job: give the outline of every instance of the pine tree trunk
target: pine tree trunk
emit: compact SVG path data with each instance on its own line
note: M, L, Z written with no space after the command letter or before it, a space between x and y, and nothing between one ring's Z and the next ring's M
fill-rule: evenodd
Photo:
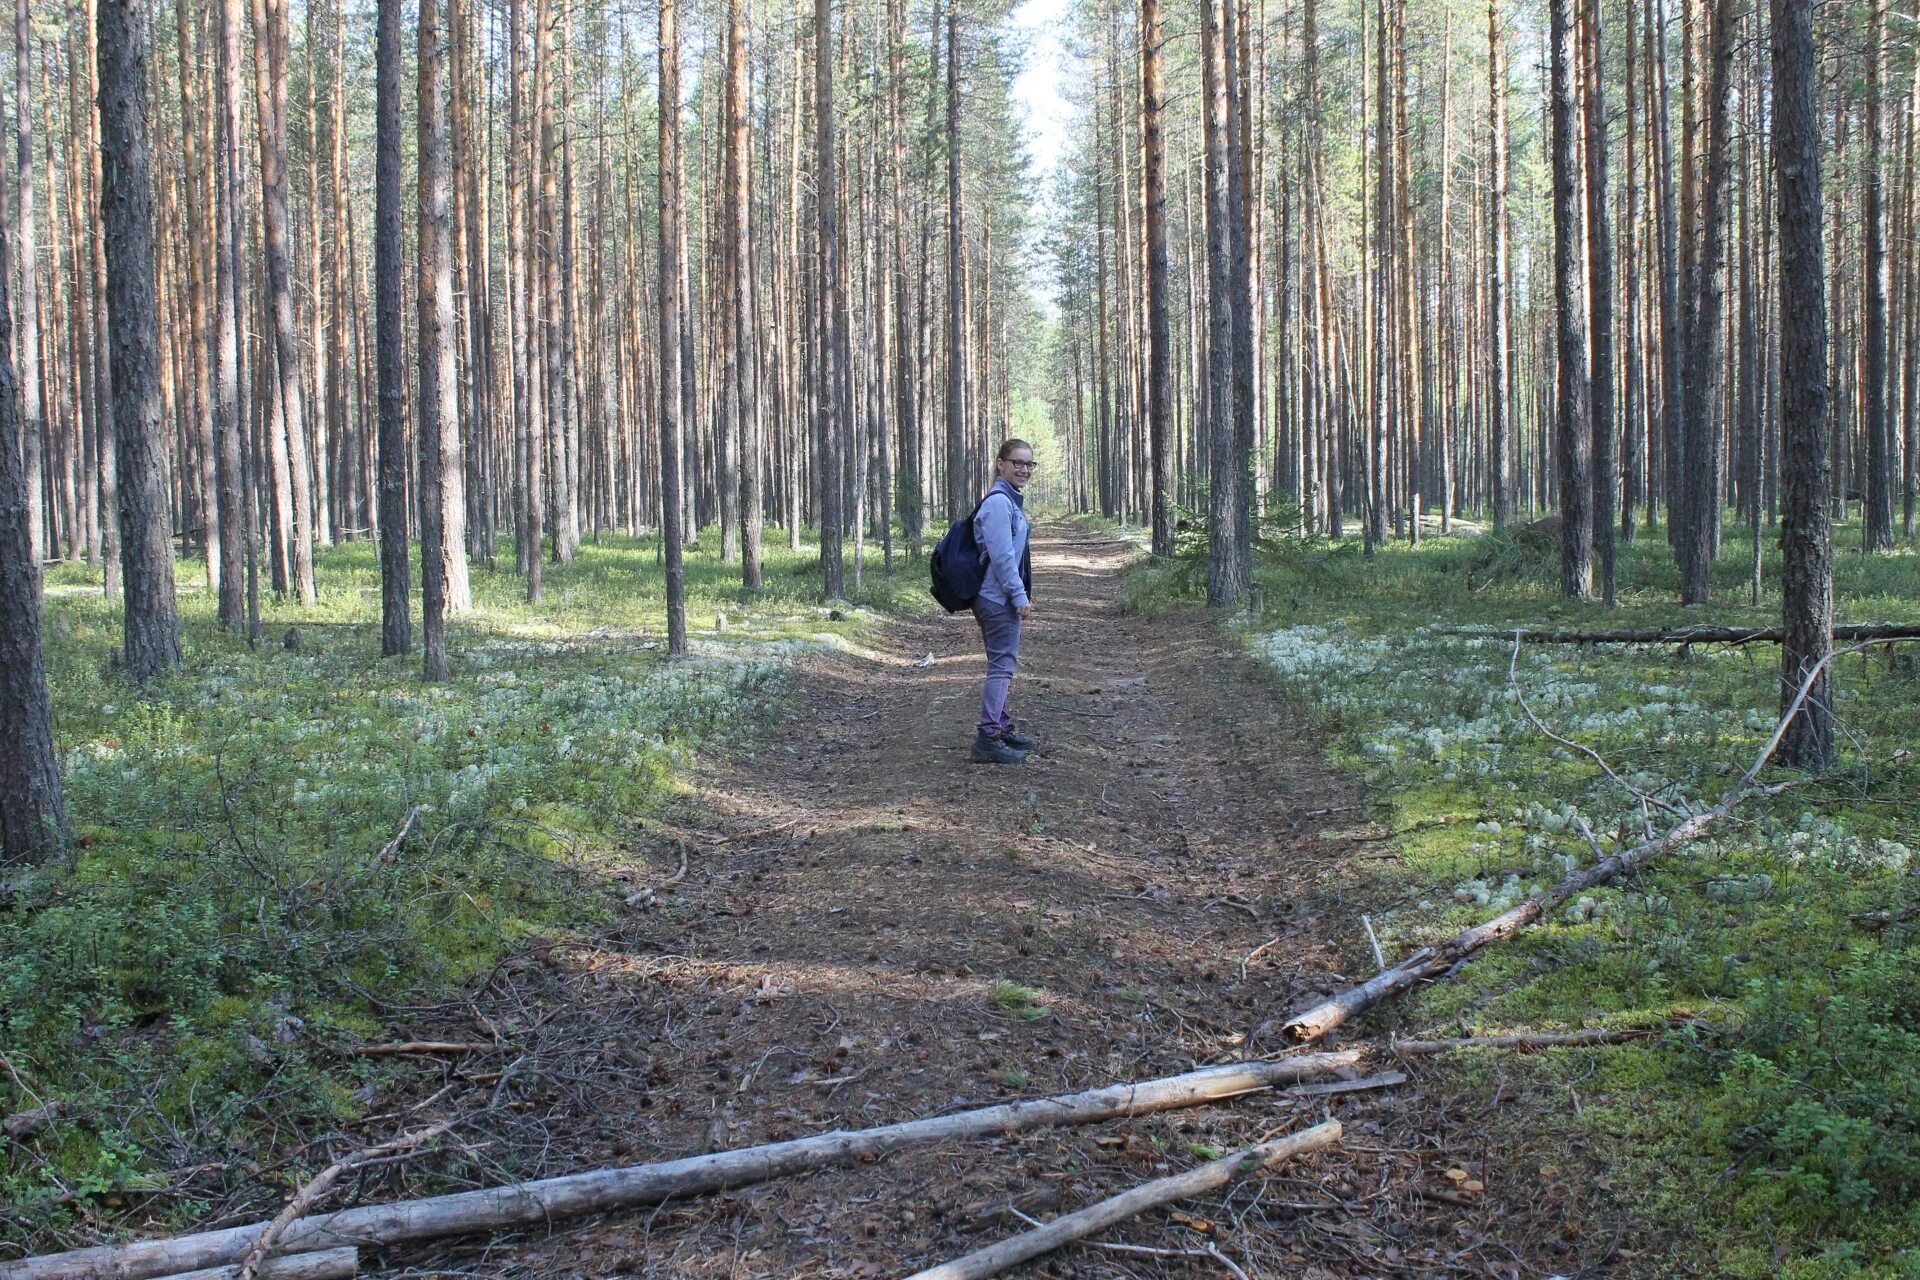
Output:
M1165 90L1161 48L1163 37L1160 0L1141 0L1142 125L1144 137L1148 376L1148 417L1151 476L1152 551L1155 556L1171 557L1174 552L1172 494L1175 478L1175 462L1170 435L1172 363L1168 301L1169 248L1166 219Z
M678 656L687 650L682 529L682 374L681 341L683 298L680 121L681 107L677 0L658 0L658 38L659 294L661 301L658 332L661 511L669 653Z
M32 33L29 18L29 0L15 0L15 90L17 223L20 253L18 319L15 352L20 420L19 440L30 556L37 566L48 556L48 539L42 497L45 478L45 430L40 371L40 345L31 82Z
M1233 146L1226 81L1225 5L1232 0L1203 0L1203 102L1208 282L1208 350L1209 532L1207 598L1209 608L1229 609L1238 602L1240 588L1235 523L1237 496L1235 488L1233 222L1232 204L1236 195L1228 156Z
M463 497L460 462L452 244L448 162L448 111L442 88L445 48L439 20L440 0L421 0L418 25L417 140L419 169L417 242L419 351L418 486L423 602L423 676L433 682L449 677L445 620L457 566L464 576Z
M1585 94L1587 257L1589 288L1591 458L1592 479L1590 527L1604 605L1610 608L1616 604L1614 528L1613 523L1617 440L1614 415L1614 328L1612 231L1608 208L1606 115L1603 32L1600 0L1582 0Z
M1720 367L1726 273L1725 233L1731 171L1728 110L1734 30L1732 0L1716 0L1710 42L1710 64L1704 126L1706 134L1699 248L1693 259L1686 323L1687 367L1694 375L1687 380L1684 396L1686 513L1680 558L1683 604L1706 604L1710 593L1710 570L1717 540L1718 443L1714 423L1715 380L1708 373Z
M1820 131L1817 89L1819 70L1813 34L1813 0L1772 0L1773 146L1780 254L1782 465L1783 628L1781 690L1783 713L1807 677L1830 653L1833 612L1827 428L1827 322L1822 234ZM1822 671L1782 742L1782 761L1812 770L1825 769L1832 756L1831 671Z
M746 20L744 0L730 0L727 85L728 172L726 178L732 261L732 309L734 324L729 354L735 386L734 401L738 424L739 510L743 585L750 591L763 587L763 451L756 341L759 311L756 294L752 287L751 204L747 103Z
M945 484L948 521L961 519L970 508L967 467L967 324L968 304L964 273L964 216L958 56L958 0L946 0L951 5L946 14L947 43L946 124L948 215L947 258L947 346Z
M0 866L43 863L56 855L66 840L66 821L52 727L52 713L42 654L42 575L31 544L30 511L38 497L30 488L19 445L23 424L14 361L6 355L15 340L8 273L0 270L0 722L8 727L0 736ZM0 262L10 261L4 218L0 218Z
M408 543L406 437L403 418L405 378L402 320L401 133L401 0L379 0L377 40L375 283L378 401L378 470L383 656L410 653L412 640Z
M288 156L286 63L288 34L285 0L251 0L255 39L256 99L260 140L261 204L267 313L273 362L266 382L275 398L276 418L271 434L276 512L286 559L287 586L304 606L314 604L312 493L296 325L293 308L287 173Z
M1863 178L1862 202L1864 207L1865 313L1861 334L1862 426L1867 449L1862 531L1864 549L1869 552L1892 551L1892 482L1897 446L1889 402L1888 386L1890 259L1887 240L1884 159L1887 148L1887 0L1870 0L1870 18L1866 115L1867 153Z
M830 601L844 596L844 561L842 545L847 496L844 474L849 426L842 384L847 377L846 346L842 324L844 294L833 93L833 47L832 0L814 0L814 48L816 145L815 198L819 255L818 293L820 358L815 408L821 501L820 528L823 598Z
M218 0L220 39L217 61L215 107L217 117L214 208L214 428L216 439L215 466L218 491L220 559L217 616L222 628L238 632L246 623L244 564L249 543L245 442L241 421L240 344L236 304L239 263L236 257L238 211L242 197L237 161L241 108L238 61L240 45L238 0Z
M1592 477L1584 272L1581 256L1583 239L1581 185L1575 134L1577 123L1576 78L1580 73L1575 0L1550 0L1551 110L1557 389L1555 431L1561 511L1561 592L1568 599L1585 599L1591 595L1593 522L1590 507Z
M143 0L101 0L96 16L100 76L101 148L104 157L101 202L108 297L108 323L125 616L124 657L129 676L140 683L181 661L171 545L171 508L161 399L152 202L147 136L147 23Z

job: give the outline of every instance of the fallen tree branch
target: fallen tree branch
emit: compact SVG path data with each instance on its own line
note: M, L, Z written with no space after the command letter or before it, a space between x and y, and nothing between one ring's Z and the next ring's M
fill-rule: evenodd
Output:
M10 1114L0 1121L0 1130L6 1137L16 1140L23 1140L33 1136L71 1109L71 1104L67 1101L57 1099L38 1106Z
M1377 1075L1357 1080L1337 1080L1296 1086L1287 1091L1287 1099L1330 1096L1358 1092L1364 1092L1393 1087L1406 1083L1408 1077L1404 1072L1388 1071Z
M1330 1120L1294 1135L1262 1144L1213 1161L1186 1172L1146 1183L1115 1197L1054 1219L1046 1225L912 1275L908 1280L980 1280L1135 1217L1157 1206L1209 1192L1230 1182L1337 1141L1342 1129L1338 1120Z
M384 1143L358 1150L334 1162L302 1186L281 1211L257 1236L234 1272L234 1280L256 1280L262 1266L273 1254L291 1224L300 1219L316 1204L343 1174L357 1167L394 1154L412 1149L447 1131L453 1122L447 1121L401 1135Z
M1470 1048L1513 1049L1525 1052L1548 1047L1608 1045L1632 1042L1651 1038L1659 1032L1652 1028L1623 1028L1619 1029L1587 1029L1563 1033L1537 1033L1430 1040L1411 1039L1394 1042L1393 1051L1403 1057L1429 1055Z
M1673 628L1582 630L1520 630L1519 638L1532 643L1594 644L1603 643L1654 644L1718 644L1778 643L1784 636L1780 627L1743 628L1699 625ZM1920 624L1875 623L1834 625L1831 640L1850 642L1920 639ZM1486 636L1492 633L1478 627L1436 628L1437 634L1467 636Z
M1851 914L1848 921L1856 926L1871 931L1879 931L1920 917L1920 907L1911 907L1897 911L1893 910Z
M504 1052L511 1046L477 1042L409 1041L351 1046L347 1051L351 1056L378 1056L424 1054L470 1054Z
M1757 776L1772 757L1822 671L1839 658L1858 651L1860 647L1831 651L1808 671L1798 691L1750 766L1714 807L1684 819L1667 832L1574 873L1514 907L1435 946L1422 948L1394 967L1361 984L1351 986L1290 1017L1280 1030L1284 1038L1298 1045L1318 1040L1370 1007L1429 978L1443 974L1479 950L1543 919L1548 913L1576 895L1646 866L1676 847L1699 836L1734 809L1750 792L1772 790L1755 786Z
M528 1225L743 1186L809 1170L866 1161L911 1145L1015 1133L1036 1128L1081 1124L1200 1105L1325 1075L1360 1062L1361 1052L1349 1050L1207 1068L1176 1076L1050 1098L1005 1104L863 1130L843 1131L659 1163L601 1170L417 1200L361 1206L292 1221L280 1239L284 1252L306 1252L350 1244L383 1245ZM98 1247L22 1260L0 1269L3 1280L86 1280L106 1274L120 1280L141 1280L240 1261L267 1228L257 1223L194 1235Z
M356 1275L358 1270L358 1250L351 1246L266 1260L254 1274L261 1280L345 1280ZM165 1280L241 1280L242 1265L230 1265L193 1271L172 1276Z

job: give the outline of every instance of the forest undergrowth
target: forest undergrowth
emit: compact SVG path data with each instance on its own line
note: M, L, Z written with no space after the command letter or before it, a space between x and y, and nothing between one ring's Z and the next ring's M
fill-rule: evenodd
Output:
M1454 1054L1443 1071L1499 1097L1516 1132L1551 1133L1608 1190L1636 1234L1664 1246L1634 1270L1736 1276L1920 1276L1920 842L1920 647L1881 646L1836 666L1841 747L1832 773L1814 778L1771 769L1764 781L1792 784L1775 796L1754 795L1715 832L1632 880L1593 892L1385 1016L1403 1034L1461 1036L1598 1026L1658 1028L1654 1039L1598 1049ZM1595 860L1581 823L1609 853L1715 803L1757 753L1776 720L1778 647L1526 644L1514 659L1512 629L1778 624L1778 551L1765 544L1763 601L1749 606L1751 543L1729 528L1709 610L1682 610L1666 540L1656 531L1621 549L1618 610L1559 599L1557 545L1537 534L1429 536L1418 549L1396 542L1368 561L1358 545L1269 536L1255 572L1262 611L1232 620L1247 648L1321 731L1329 758L1366 779L1373 817L1397 856L1350 865L1336 893L1368 913L1388 965ZM1837 619L1858 622L1920 618L1920 562L1911 551L1864 558L1856 524L1835 530ZM1142 564L1132 580L1130 606L1142 610L1184 605L1204 594L1204 547L1167 565ZM1544 725L1607 759L1622 781L1541 733L1524 712L1514 686ZM1355 912L1352 972L1371 972L1372 951Z
M662 575L653 540L586 543L571 565L549 567L543 603L526 605L518 577L474 568L475 610L450 625L452 680L423 684L416 657L379 657L379 578L371 542L320 550L318 607L301 611L267 602L259 647L215 629L210 596L182 590L184 666L137 692L113 671L120 617L83 564L52 569L47 603L48 663L67 800L78 838L70 862L0 885L0 1115L39 1114L0 1150L0 1258L90 1238L116 1224L162 1228L244 1212L261 1187L296 1182L308 1147L376 1109L392 1058L356 1054L411 1004L432 1004L492 966L517 939L592 926L627 887L612 876L675 790L677 766L772 713L789 659L808 647L856 644L885 612L904 607L919 575L867 573L868 588L838 610L820 607L817 551L788 552L769 536L765 588L747 599L714 544L688 551L689 658L666 662ZM178 581L204 582L202 565L182 560Z

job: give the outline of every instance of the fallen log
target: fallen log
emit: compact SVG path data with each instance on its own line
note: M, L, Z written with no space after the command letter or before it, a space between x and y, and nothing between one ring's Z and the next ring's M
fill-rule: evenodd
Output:
M1580 893L1642 868L1676 847L1699 836L1733 810L1755 788L1756 777L1772 757L1821 672L1836 659L1858 650L1833 650L1807 673L1800 688L1749 768L1712 808L1684 819L1667 832L1574 873L1494 918L1462 931L1438 945L1419 949L1399 964L1358 985L1351 986L1290 1017L1280 1030L1283 1037L1296 1045L1317 1041L1365 1010L1429 978L1438 977L1479 950L1545 918L1548 913Z
M511 1046L479 1042L410 1041L406 1042L364 1044L349 1047L347 1051L351 1056L377 1056L427 1054L446 1054L459 1055L507 1052Z
M339 1178L352 1169L375 1159L416 1148L451 1129L453 1122L445 1121L398 1137L388 1142L360 1150L334 1162L301 1187L286 1205L255 1238L235 1270L234 1280L256 1280L267 1260L278 1250L281 1239L292 1223L306 1216Z
M1392 1051L1403 1057L1430 1055L1468 1048L1511 1049L1525 1052L1548 1047L1611 1045L1648 1039L1657 1034L1657 1029L1647 1028L1591 1029L1560 1033L1535 1033L1447 1039L1412 1039L1395 1041Z
M358 1249L350 1247L333 1249L271 1259L262 1264L255 1274L261 1280L347 1280L358 1273ZM168 1277L164 1280L238 1280L243 1266L236 1264L198 1270Z
M1783 635L1781 627L1735 627L1696 625L1666 628L1577 630L1517 630L1518 638L1529 643L1593 644L1606 643L1652 644L1720 644L1779 643ZM1920 624L1877 623L1834 625L1831 638L1836 642L1866 642L1920 638ZM1484 628L1456 627L1435 629L1439 635L1515 637L1516 631L1491 631Z
M1205 1193L1293 1157L1326 1147L1339 1139L1342 1125L1335 1119L1307 1130L1218 1159L1186 1172L1153 1181L957 1259L915 1273L906 1280L983 1280L1167 1203Z
M911 1145L1014 1133L1038 1128L1090 1123L1199 1105L1327 1075L1361 1061L1360 1051L1350 1050L1212 1067L1176 1076L1050 1098L1018 1102L862 1130L842 1131L659 1163L601 1170L417 1200L368 1205L301 1218L288 1224L277 1245L282 1253L302 1253L348 1245L385 1245L529 1225L734 1188L810 1170L872 1160ZM0 1264L0 1280L89 1280L101 1276L139 1280L239 1262L269 1226L256 1223L197 1235L104 1246Z

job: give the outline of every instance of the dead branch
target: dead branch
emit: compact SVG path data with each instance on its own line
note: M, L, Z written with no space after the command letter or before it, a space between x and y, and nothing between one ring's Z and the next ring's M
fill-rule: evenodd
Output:
M38 1133L71 1108L65 1100L55 1100L45 1104L10 1114L0 1124L0 1129L9 1139L24 1140Z
M419 1054L468 1054L502 1052L511 1047L480 1042L409 1041L351 1046L347 1051L351 1056L381 1056Z
M1591 1028L1567 1033L1535 1033L1465 1038L1424 1040L1414 1039L1397 1041L1393 1046L1394 1052L1403 1057L1429 1055L1470 1048L1513 1049L1525 1052L1548 1047L1608 1045L1633 1042L1651 1038L1659 1032L1652 1028L1625 1028L1615 1029Z
M1879 931L1920 917L1920 907L1911 907L1901 910L1860 913L1849 915L1849 921L1856 926L1871 931Z
M1521 630L1517 633L1522 640L1533 643L1591 644L1608 643L1648 644L1720 644L1779 643L1783 634L1779 627L1745 628L1700 625L1674 628L1584 630ZM1864 642L1920 638L1920 624L1875 623L1835 625L1832 629L1833 641ZM1485 629L1457 627L1435 629L1439 635L1487 636Z
M394 855L404 843L415 823L424 811L424 806L414 806L407 815L401 827L394 837L382 847L375 859L376 862L383 863Z
M912 1275L908 1280L982 1280L1167 1203L1199 1195L1299 1155L1323 1148L1338 1140L1342 1125L1331 1119L1306 1131L1218 1159L1189 1171L1138 1186L1122 1194L1057 1218L1046 1225Z
M534 1224L727 1189L821 1168L867 1161L907 1146L1093 1122L1201 1105L1322 1076L1360 1062L1360 1051L1348 1050L1207 1068L1187 1074L1057 1097L1017 1102L863 1130L843 1131L653 1164L601 1170L423 1199L362 1206L289 1221L279 1241L282 1252L308 1252L346 1244L385 1245ZM242 1260L269 1225L257 1223L194 1235L98 1247L22 1260L0 1273L7 1280L87 1280L105 1274L120 1280L143 1280Z
M1712 808L1684 819L1662 836L1653 838L1575 873L1495 917L1431 947L1421 948L1399 964L1362 984L1349 987L1290 1017L1281 1030L1284 1037L1298 1045L1318 1040L1370 1007L1431 977L1441 975L1487 945L1502 940L1535 923L1575 895L1646 866L1678 846L1695 839L1732 811L1750 793L1757 790L1756 778L1777 749L1794 717L1798 715L1820 673L1837 659L1858 651L1858 647L1832 651L1808 671L1798 691L1751 765Z
M412 1149L451 1128L450 1120L402 1135L385 1143L359 1150L334 1162L300 1188L281 1212L261 1230L241 1260L234 1274L236 1280L255 1280L261 1266L273 1253L290 1225L305 1215L343 1174L359 1166L396 1153Z
M1374 1076L1356 1080L1338 1080L1299 1085L1287 1090L1287 1098L1319 1097L1370 1091L1393 1087L1406 1083L1408 1077L1404 1072L1388 1071Z
M358 1249L350 1247L333 1249L265 1260L254 1274L262 1280L347 1280L358 1273ZM167 1278L167 1280L239 1280L242 1270L241 1265L231 1265L187 1272Z

